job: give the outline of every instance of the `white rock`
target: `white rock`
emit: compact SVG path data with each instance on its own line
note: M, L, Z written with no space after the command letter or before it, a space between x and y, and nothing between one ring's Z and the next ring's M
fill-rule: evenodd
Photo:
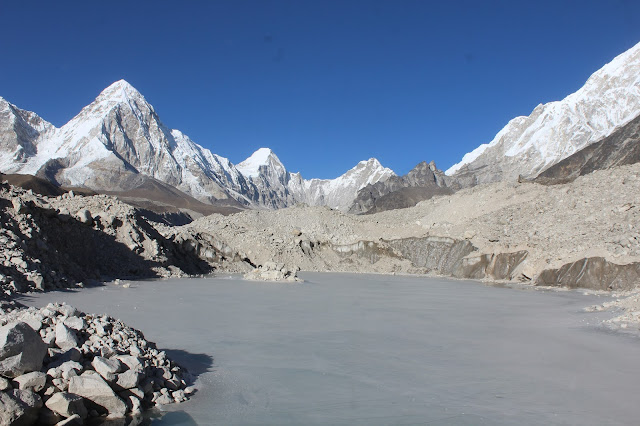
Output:
M45 404L50 410L64 417L68 418L74 415L78 415L82 419L86 418L88 413L81 396L66 392L60 392L53 395Z
M36 392L38 392L43 389L46 383L46 379L47 375L45 373L41 372L34 371L29 373L24 374L13 379L14 384L18 384L17 385L19 389L24 390L30 389Z
M110 418L120 418L125 416L126 412L126 404L118 397L107 383L97 374L70 377L68 391L83 397L93 402L107 410Z
M55 344L61 349L65 350L78 347L79 342L74 332L69 328L62 323L57 323L55 330Z

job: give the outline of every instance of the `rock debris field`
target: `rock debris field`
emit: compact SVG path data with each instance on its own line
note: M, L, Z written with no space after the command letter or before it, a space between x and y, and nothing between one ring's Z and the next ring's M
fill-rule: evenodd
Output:
M19 307L9 302L3 304L0 318L0 424L65 424L71 421L81 422L88 418L102 416L111 418L140 417L143 409L158 405L185 401L195 388L186 386L191 379L185 371L171 361L138 331L111 317L86 314L68 305L50 304L40 309Z
M71 193L48 198L4 182L0 186L0 288L5 301L15 293L82 287L96 283L124 279L192 276L220 272L243 273L247 279L298 281L297 271L366 272L433 275L526 283L534 285L576 287L630 294L629 298L591 309L626 308L622 317L610 323L621 328L638 328L640 307L635 289L640 277L640 164L591 173L565 185L546 186L531 182L487 184L436 197L410 208L358 216L323 207L297 206L279 210L249 210L229 216L214 214L180 227L150 221L143 212L107 195L82 196ZM2 423L39 421L54 424L67 418L107 415L114 417L135 414L148 406L183 401L190 392L189 376L137 332L113 318L82 313L66 305L53 305L37 310L4 302L0 323L0 399ZM33 345L31 350L20 349L22 344Z

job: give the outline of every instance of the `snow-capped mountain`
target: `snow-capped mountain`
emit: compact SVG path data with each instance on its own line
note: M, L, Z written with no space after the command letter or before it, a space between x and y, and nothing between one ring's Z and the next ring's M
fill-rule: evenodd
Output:
M392 170L384 167L374 158L359 163L344 174L334 179L303 179L299 173L292 173L288 172L276 155L269 148L261 148L235 167L249 179L258 189L262 197L260 204L276 208L297 203L305 203L309 205L324 205L346 211L357 195L357 191L369 184L384 181L395 174Z
M137 90L123 79L106 88L99 96L68 123L58 129L50 128L34 141L34 149L19 157L14 156L12 165L3 164L2 172L21 173L45 176L63 185L87 187L99 190L129 189L118 185L126 180L121 178L128 173L142 174L162 181L202 200L210 202L232 198L241 199L252 195L252 188L227 159L216 155L196 144L178 130L171 130L161 122L154 109Z
M249 206L275 208L284 207L300 202L346 208L360 187L394 174L388 169L384 169L376 160L362 163L339 178L332 180L304 180L299 175L289 173L275 155L269 149L261 149L236 167L227 159L217 155L197 144L180 131L166 127L141 93L123 79L107 87L95 100L64 126L57 128L31 112L21 110L0 97L0 171L7 173L18 173L38 175L61 185L85 187L98 190L127 191L133 183L139 184L141 175L153 178L170 185L202 201L213 203L243 204Z
M528 178L536 175L582 148L605 137L640 114L640 42L632 48L618 56L592 75L582 88L562 100L539 105L528 117L517 117L511 120L495 137L490 143L481 145L464 156L462 161L447 170L445 174L454 176L467 184L516 179L521 175Z
M20 109L0 97L0 170L7 170L12 167L15 163L21 163L31 156L35 155L37 142L42 135L54 129L53 125L47 122L34 113Z

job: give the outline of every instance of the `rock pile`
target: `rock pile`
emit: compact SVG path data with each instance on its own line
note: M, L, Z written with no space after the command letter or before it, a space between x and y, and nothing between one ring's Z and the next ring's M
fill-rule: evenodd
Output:
M43 308L22 308L10 303L4 303L0 315L0 424L55 424L70 418L82 420L92 417L105 416L112 418L121 418L127 415L139 415L143 409L158 405L185 401L195 388L189 386L191 378L187 372L167 358L165 352L158 350L154 343L147 341L141 332L125 325L120 321L104 315L85 314L68 305L50 304Z
M274 281L286 281L293 282L302 281L297 277L298 267L290 268L286 267L284 263L266 262L264 264L243 275L245 279L253 280Z

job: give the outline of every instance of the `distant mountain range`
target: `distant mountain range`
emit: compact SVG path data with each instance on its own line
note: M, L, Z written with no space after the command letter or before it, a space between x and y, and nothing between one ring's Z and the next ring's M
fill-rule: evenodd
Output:
M385 168L375 159L361 162L341 176L333 180L303 179L300 174L288 172L274 153L267 149L261 149L236 167L227 159L212 153L194 142L178 130L168 128L161 121L155 110L137 90L123 79L106 88L95 100L64 126L57 128L34 113L22 110L0 97L0 172L30 174L44 178L58 185L73 187L84 187L100 191L125 192L149 185L146 181L151 179L167 184L205 203L221 205L278 208L300 203L323 205L347 210L359 189L366 185L395 175L392 170Z
M502 180L533 179L540 175L539 182L556 183L597 169L639 161L638 130L640 126L640 43L614 59L591 76L582 88L560 101L540 105L527 117L515 117L487 144L481 145L444 173L438 170L433 163L421 163L405 176L400 177L373 158L362 162L336 179L303 179L300 173L290 173L270 149L261 148L237 166L197 144L180 131L166 127L142 94L124 80L113 83L67 124L58 129L34 113L23 110L0 97L0 173L35 175L59 186L87 188L139 200L144 199L205 214L210 211L205 205L224 206L232 211L239 208L281 208L301 203L327 206L354 213L369 213L414 205L424 199L450 193L462 187Z

